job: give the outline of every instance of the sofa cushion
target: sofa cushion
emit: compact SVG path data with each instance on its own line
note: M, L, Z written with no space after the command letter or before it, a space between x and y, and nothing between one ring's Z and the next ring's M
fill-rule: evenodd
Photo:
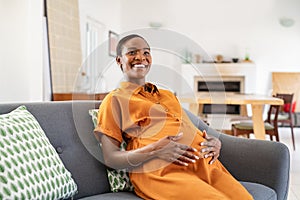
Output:
M129 175L126 169L107 169L107 173L111 191L113 192L124 191L133 191L134 189L132 184L129 178ZM95 128L97 125L97 123L98 109L91 109L89 110L89 114L92 118L92 121ZM127 144L123 141L120 146L120 150L123 151L127 150L126 149ZM101 149L101 144L100 147Z
M277 196L276 192L272 189L264 185L256 183L248 182L241 182L243 181L239 182L244 186L253 197L254 199L261 200L277 200Z
M132 192L115 192L111 193L107 193L99 195L96 195L80 199L81 200L100 200L98 199L105 200L121 200L119 199L126 200L141 200L141 198L140 198Z
M261 200L277 200L277 196L275 191L272 189L268 187L261 184L255 183L245 182L241 182L241 183L250 193L253 197L254 199ZM99 200L97 199L106 200L120 200L118 199L130 200L141 199L132 192L119 192L117 193L108 193L99 195L95 195L93 196L80 199L81 200Z
M44 132L32 114L28 112L25 106L21 106L9 113L0 115L0 199L59 199L72 197L77 191L77 187L71 176L71 173L67 171L55 150L50 143Z

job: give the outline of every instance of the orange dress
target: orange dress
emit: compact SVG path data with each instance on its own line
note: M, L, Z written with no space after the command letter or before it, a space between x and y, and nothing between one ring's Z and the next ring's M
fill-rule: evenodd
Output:
M174 94L166 90L158 90L155 85L147 83L145 87L128 82L122 82L120 88L116 89L106 96L100 107L98 119L98 125L95 130L122 142L123 138L127 143L127 150L139 148L154 142L166 136L176 135L182 131L183 137L178 142L186 144L200 150L200 143L204 140L203 133L194 126L182 109L180 104ZM169 200L174 199L244 199L253 199L246 189L230 174L218 160L212 164L208 163L211 158L205 158L201 157L196 163L191 163L187 166L177 165L157 158L149 161L140 166L130 173L130 179L135 189L136 194L142 198L149 199Z

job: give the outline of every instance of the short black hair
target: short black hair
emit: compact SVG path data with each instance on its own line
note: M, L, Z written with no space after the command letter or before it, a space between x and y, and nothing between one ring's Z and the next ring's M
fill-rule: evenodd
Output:
M128 35L122 38L118 43L116 48L117 54L117 56L122 56L122 52L124 44L131 39L136 38L140 38L144 40L148 46L150 49L150 47L147 41L142 36L135 34L132 34Z

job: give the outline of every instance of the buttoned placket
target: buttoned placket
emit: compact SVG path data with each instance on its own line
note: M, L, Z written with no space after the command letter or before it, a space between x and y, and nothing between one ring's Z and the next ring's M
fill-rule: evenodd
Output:
M146 91L142 90L138 93L143 96L144 96L150 101L156 104L162 105L161 106L164 110L167 113L174 118L174 120L181 122L182 122L182 116L180 117L175 114L170 113L170 110L165 105L161 103L157 94L150 93ZM156 97L154 96L157 95Z

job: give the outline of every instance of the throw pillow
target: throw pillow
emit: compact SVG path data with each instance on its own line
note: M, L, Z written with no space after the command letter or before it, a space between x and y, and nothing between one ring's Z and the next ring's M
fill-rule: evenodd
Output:
M0 115L0 199L64 199L69 198L75 195L77 191L77 186L71 176L71 174L64 166L58 155L46 136L39 124L32 114L27 110L25 106L21 106L9 113Z
M285 103L287 104L284 104L283 108L284 112L289 112L290 111L290 107L291 107L290 103ZM292 106L291 112L293 112L294 114L296 107L296 102L294 102L293 101Z
M127 173L126 169L107 169L108 178L110 186L112 192L125 191L133 191L134 189L132 184L130 181L128 171ZM92 118L92 121L94 125L95 128L97 125L98 109L91 109L90 111L89 109L89 114ZM127 146L126 142L123 141L120 146L121 151L125 151Z

